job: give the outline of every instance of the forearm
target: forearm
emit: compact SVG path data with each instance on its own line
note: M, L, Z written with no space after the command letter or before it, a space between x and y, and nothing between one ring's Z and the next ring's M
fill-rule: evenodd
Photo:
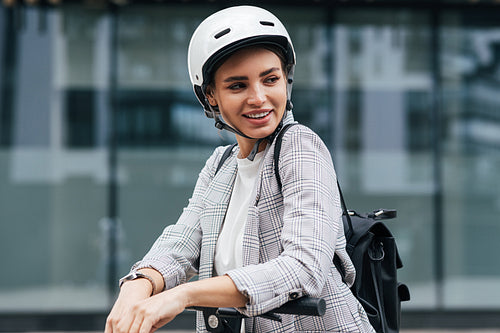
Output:
M225 275L187 283L174 288L185 298L185 307L195 306L210 307L244 307L248 300L244 295L239 292L231 278L229 276Z
M239 292L231 278L225 275L202 280L195 281L182 284L170 290L169 294L175 294L182 299L182 303L187 307L193 306L216 307L241 307L245 305L248 300L244 295ZM153 285L148 279L142 278L124 283L122 287L122 292L125 293L131 290L139 290L146 295L159 294L164 288L164 284L162 275L154 269L139 269L138 271L152 278L155 284L155 289L153 294Z

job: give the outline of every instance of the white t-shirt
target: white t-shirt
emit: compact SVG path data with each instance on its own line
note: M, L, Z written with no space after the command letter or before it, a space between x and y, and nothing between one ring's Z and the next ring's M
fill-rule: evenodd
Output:
M243 266L242 249L244 231L247 218L248 210L254 191L254 187L258 176L259 168L264 152L260 152L255 157L253 161L246 159L237 159L238 167L236 178L224 223L216 245L214 264L217 275L223 275L228 271Z

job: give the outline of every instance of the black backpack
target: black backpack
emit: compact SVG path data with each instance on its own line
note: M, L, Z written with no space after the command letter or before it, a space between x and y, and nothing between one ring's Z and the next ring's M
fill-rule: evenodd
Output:
M396 211L381 209L369 214L363 215L347 209L339 183L337 181L343 213L344 231L347 243L346 249L356 269L356 279L350 290L363 306L374 329L380 333L392 333L399 332L400 324L401 302L410 300L410 295L408 287L397 280L397 269L403 267L394 238L390 231L380 220L396 218ZM293 124L287 124L279 133L277 137L274 152L274 162L275 174L280 190L282 186L278 168L279 157L283 135ZM216 173L231 154L235 144L226 149L217 168ZM334 255L334 264L342 275L345 273L338 257Z

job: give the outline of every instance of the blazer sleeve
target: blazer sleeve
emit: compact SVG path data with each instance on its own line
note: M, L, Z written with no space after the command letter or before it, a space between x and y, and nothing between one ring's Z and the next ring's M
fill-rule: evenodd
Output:
M165 282L165 289L169 289L186 282L195 275L198 274L200 250L201 246L202 234L199 219L200 214L203 209L203 201L204 195L209 184L214 176L217 161L220 159L224 150L223 147L218 147L207 161L200 173L192 195L178 220L175 224L167 226L155 242L144 258L133 266L131 270L137 270L143 268L154 268L162 274Z
M264 313L302 295L320 296L331 268L338 234L342 229L340 200L336 183L336 177L330 153L320 138L312 130L300 125L291 128L284 136L280 154L279 170L282 181L283 209L283 224L281 234L282 253L276 258L264 263L248 266L228 272L240 292L248 297L249 301L245 308L239 310L246 314L252 316Z

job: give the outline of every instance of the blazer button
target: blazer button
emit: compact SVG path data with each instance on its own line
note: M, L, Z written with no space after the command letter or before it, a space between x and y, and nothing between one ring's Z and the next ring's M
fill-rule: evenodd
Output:
M298 298L299 294L297 292L293 292L289 294L289 298L292 300L294 300Z

